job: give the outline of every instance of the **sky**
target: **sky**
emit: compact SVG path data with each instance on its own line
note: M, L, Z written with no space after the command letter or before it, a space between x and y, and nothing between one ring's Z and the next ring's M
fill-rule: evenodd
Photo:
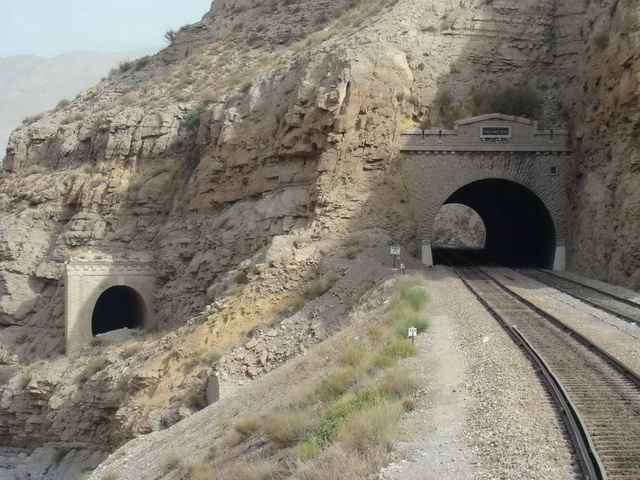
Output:
M165 45L164 33L170 29L178 30L183 25L197 22L210 10L211 0L0 0L0 57L23 55L33 55L49 57L76 50L93 50L107 52L122 52L135 49Z

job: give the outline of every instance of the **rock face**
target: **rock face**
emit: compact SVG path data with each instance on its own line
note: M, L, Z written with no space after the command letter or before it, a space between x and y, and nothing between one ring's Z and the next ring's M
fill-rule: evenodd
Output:
M622 284L638 290L640 286L640 155L636 136L640 128L639 104L640 56L640 37L638 31L639 7L613 1L608 7L607 14L593 19L590 31L585 35L586 53L576 79L577 99L574 110L576 121L576 143L579 153L574 190L573 265L575 269L605 281Z
M581 4L567 0L452 2L447 0L255 2L217 0L202 22L180 30L173 45L156 55L133 63L62 107L11 134L0 183L0 343L1 395L0 438L20 448L42 433L35 426L52 413L54 438L65 443L74 440L97 451L108 450L132 436L176 422L187 414L176 393L205 388L205 367L183 380L177 372L203 351L242 349L254 356L249 366L264 369L286 359L294 347L281 345L241 346L248 330L279 318L276 308L298 284L317 275L318 262L298 257L307 243L315 245L355 230L379 228L412 251L416 229L398 167L399 132L424 120L438 122L473 113L483 89L494 84L530 85L545 99L540 120L550 126L574 123L578 151L570 266L587 272L606 271L612 280L630 285L638 280L638 149L634 142L638 93L636 11L615 1ZM88 350L75 359L58 359L59 370L48 370L50 359L64 354L64 261L84 251L117 255L128 251L147 252L157 260L156 320L165 332L206 316L206 326L191 325L203 335L187 349L171 343L183 338L169 334L132 355L122 346L104 354L104 366L79 387L76 379L98 351ZM238 284L242 297L234 297L233 278L254 275L272 278L258 290ZM229 377L253 374L241 360L221 364ZM279 261L268 257L269 249L280 242L288 245ZM26 422L32 426L28 435L16 436ZM285 280L278 282L269 269L274 267ZM608 46L598 34L608 30Z

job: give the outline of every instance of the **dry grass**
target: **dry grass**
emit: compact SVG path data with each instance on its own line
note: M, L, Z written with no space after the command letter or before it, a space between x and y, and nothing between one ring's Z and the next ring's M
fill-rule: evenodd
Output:
M366 477L370 472L371 468L368 462L362 457L344 449L341 445L333 445L324 451L316 458L312 460L300 462L295 472L291 478L297 480L360 480Z
M319 399L323 401L330 401L334 400L346 392L351 387L364 377L365 373L362 368L346 367L344 368L340 368L332 372L331 374L321 381L314 395Z
M188 476L188 480L212 480L215 478L214 473L211 467L207 463L201 462L192 467L189 472Z
M398 360L418 355L418 349L412 344L405 340L398 339L388 346L383 350L383 354Z
M241 419L235 422L233 426L234 430L243 438L245 438L255 433L259 430L261 424L261 420L257 417L246 417L248 418Z
M397 365L392 368L390 368L383 373L381 384L381 389L392 398L400 399L412 395L418 387L418 384L410 369L402 365Z
M264 480L276 478L276 476L281 470L277 463L267 460L262 460L258 459L237 465L224 477L220 477L230 480Z
M361 343L357 343L348 347L347 349L338 356L337 361L338 364L344 367L358 367L362 365L366 359L368 355L368 350L365 344Z
M303 440L307 435L315 426L317 422L306 410L297 409L277 412L266 419L263 429L266 436L275 446L280 447L291 446Z
M339 436L339 442L348 450L357 452L362 455L377 460L382 458L382 454L390 453L397 431L399 422L403 413L403 409L400 403L396 402L383 401L361 411L355 414L341 430Z

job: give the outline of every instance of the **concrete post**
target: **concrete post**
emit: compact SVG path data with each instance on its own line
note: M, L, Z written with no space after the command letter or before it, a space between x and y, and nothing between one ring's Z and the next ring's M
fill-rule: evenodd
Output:
M422 240L422 251L421 253L422 263L428 266L434 266L433 260L433 256L431 248L431 238L427 238Z

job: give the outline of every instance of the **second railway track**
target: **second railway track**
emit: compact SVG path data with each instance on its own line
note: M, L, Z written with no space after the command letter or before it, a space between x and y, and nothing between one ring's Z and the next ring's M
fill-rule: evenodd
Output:
M547 271L535 269L518 270L523 274L540 282L548 285L572 296L588 304L606 312L614 315L626 321L635 325L640 326L640 304L628 299L613 295L609 293L579 282L565 278Z
M516 329L539 354L567 393L587 428L598 456L606 473L602 476L591 476L587 478L631 479L640 480L640 379L632 372L623 373L624 366L615 367L598 352L596 347L586 345L566 329L550 321L551 316L540 311L518 297L513 292L509 293L497 281L477 268L457 268L458 272L465 282L486 305L508 325Z

